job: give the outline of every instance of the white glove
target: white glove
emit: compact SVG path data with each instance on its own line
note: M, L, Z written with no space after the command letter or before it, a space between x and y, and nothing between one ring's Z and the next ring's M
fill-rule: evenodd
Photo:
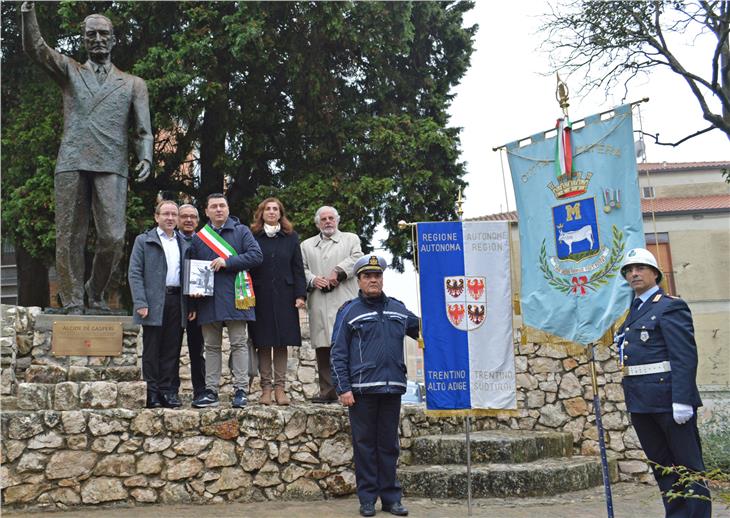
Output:
M672 403L673 413L673 417L675 422L680 425L685 423L691 419L693 415L694 411L692 406L679 403Z

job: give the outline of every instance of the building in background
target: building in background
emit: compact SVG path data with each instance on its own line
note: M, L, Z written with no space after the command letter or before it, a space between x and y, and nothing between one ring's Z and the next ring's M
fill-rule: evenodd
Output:
M730 387L730 185L724 180L723 171L730 171L730 161L724 162L656 163L639 164L638 168L642 202L642 208L647 246L656 255L662 269L667 275L667 288L670 294L679 296L687 302L693 314L700 359L697 381L706 389Z
M730 161L720 162L661 163L646 163L638 165L644 228L647 246L655 254L665 275L667 292L685 299L693 314L699 355L698 384L704 393L730 390L730 184L725 181L724 171L730 171ZM473 218L480 220L503 220L514 222L510 226L512 261L513 290L519 290L519 236L516 211ZM516 315L515 329L521 325L520 317Z

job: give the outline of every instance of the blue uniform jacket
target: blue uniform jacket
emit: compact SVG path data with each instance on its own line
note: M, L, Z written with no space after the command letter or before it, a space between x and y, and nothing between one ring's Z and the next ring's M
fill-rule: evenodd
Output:
M649 413L672 412L672 403L680 403L697 407L702 405L696 382L696 374L698 359L691 313L686 303L681 299L668 296L660 289L645 302L638 311L629 315L618 332L624 333L624 365L629 366L669 361L671 365L671 372L658 373L623 377L623 385L628 412L639 413Z
M408 310L402 302L384 295L375 299L368 299L360 292L358 297L344 304L338 311L334 325L330 358L332 375L337 395L351 391L355 393L404 393L407 385L406 367L404 359L404 346L403 341L406 334L414 338L418 336L418 317Z
M222 321L255 320L254 309L240 310L235 307L235 296L234 289L236 273L253 268L261 264L263 257L260 247L247 226L240 223L236 217L229 217L223 225L220 234L239 254L226 259L226 266L214 274L214 296L197 298L197 318L200 325ZM218 257L196 234L192 239L190 255L192 259L207 260L211 261Z

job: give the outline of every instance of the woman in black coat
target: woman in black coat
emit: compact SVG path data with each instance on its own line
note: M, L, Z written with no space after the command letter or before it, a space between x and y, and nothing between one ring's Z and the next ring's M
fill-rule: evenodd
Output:
M301 346L299 310L305 307L306 293L306 282L298 236L286 216L283 204L277 198L267 198L259 204L250 229L261 248L264 258L262 264L250 271L254 285L256 321L249 323L249 329L258 357L262 391L260 402L265 405L272 405L272 390L277 404L288 405L289 399L285 391L285 384L287 368L287 346ZM273 387L272 382L272 352L273 356Z

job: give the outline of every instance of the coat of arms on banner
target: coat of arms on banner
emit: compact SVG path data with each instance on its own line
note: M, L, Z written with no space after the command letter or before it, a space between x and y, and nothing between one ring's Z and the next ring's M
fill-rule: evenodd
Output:
M486 282L485 277L475 276L454 276L445 278L444 283L446 314L449 321L455 328L464 331L470 331L476 329L482 325L486 318Z
M607 284L609 279L616 275L624 251L625 241L623 234L614 224L612 228L612 243L610 248L601 245L594 197L579 199L586 193L592 174L588 173L584 177L579 172L570 178L565 175L560 177L557 186L551 182L548 187L559 201L572 200L552 207L555 255L548 255L547 242L543 240L540 255L540 268L549 285L564 293L579 296L585 295L588 290L596 290L601 286ZM614 209L619 209L621 204L614 204Z

